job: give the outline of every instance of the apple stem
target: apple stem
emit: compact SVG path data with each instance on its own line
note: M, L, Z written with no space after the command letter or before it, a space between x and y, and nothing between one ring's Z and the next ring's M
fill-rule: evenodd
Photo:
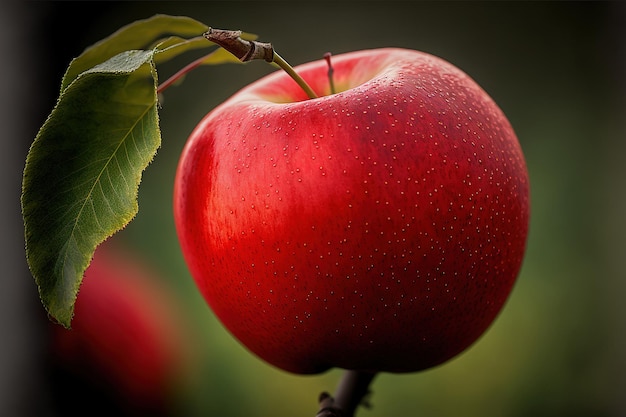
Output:
M353 417L355 412L359 405L362 405L369 408L369 403L364 399L370 393L369 386L377 373L364 371L346 370L343 375L336 390L334 398L326 392L320 393L319 402L320 409L315 417Z
M330 88L331 94L335 94L336 92L333 75L334 75L334 69L331 62L331 55L333 55L329 52L324 53L324 59L326 60L328 67L328 75L330 86Z
M242 62L247 62L256 59L260 59L277 64L282 69L302 88L310 99L317 98L317 96L311 88L279 54L274 51L272 44L246 40L241 38L242 31L236 31L211 28L204 33L204 37L210 41L215 43L234 55Z
M287 72L294 81L306 92L307 96L311 99L317 98L317 96L311 88L295 71L278 53L274 52L273 62L277 64L280 68Z

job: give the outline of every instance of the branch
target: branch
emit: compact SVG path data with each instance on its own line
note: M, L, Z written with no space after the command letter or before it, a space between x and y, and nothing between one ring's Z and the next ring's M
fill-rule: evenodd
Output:
M256 41L249 41L241 38L242 31L225 30L210 28L203 36L210 41L215 43L228 51L237 57L242 62L247 62L256 59L262 59L268 62L273 62L274 58L274 51L271 43L264 43Z
M242 31L225 30L210 28L204 35L205 38L223 48L235 56L242 62L246 62L257 59L262 59L268 62L277 64L280 68L287 72L292 79L305 91L308 97L312 99L318 97L311 88L278 53L274 51L272 44L246 40L241 38Z
M334 398L326 392L320 393L319 402L320 409L315 417L353 417L355 412L359 405L369 407L369 404L364 400L370 393L369 386L376 374L369 372L347 370L343 375L341 380L336 390Z

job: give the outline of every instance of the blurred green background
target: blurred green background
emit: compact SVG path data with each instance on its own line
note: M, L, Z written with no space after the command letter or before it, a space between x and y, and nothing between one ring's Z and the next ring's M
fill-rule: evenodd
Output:
M55 415L46 403L46 383L41 381L39 362L43 309L25 263L19 200L22 168L30 143L53 106L65 67L83 49L128 23L160 13L189 16L215 27L246 30L269 42L293 65L320 58L323 54L386 46L414 48L437 55L460 67L482 85L508 115L524 150L531 178L532 215L527 254L519 280L505 308L490 330L465 353L437 368L409 375L382 374L373 384L372 408L359 410L360 417L397 416L626 416L626 263L624 214L626 207L626 7L623 2L299 2L3 2L0 25L3 146L2 159L2 288L0 292L0 415L20 417ZM167 90L160 113L163 145L141 182L139 216L118 236L158 268L185 305L200 355L185 386L181 416L313 416L317 411L317 395L324 390L334 390L340 370L314 376L290 375L267 365L249 353L224 331L198 294L184 264L176 239L171 210L172 186L177 160L188 135L203 115L240 88L274 69L261 62L200 68L189 75L183 85ZM161 80L189 61L188 57L158 69Z

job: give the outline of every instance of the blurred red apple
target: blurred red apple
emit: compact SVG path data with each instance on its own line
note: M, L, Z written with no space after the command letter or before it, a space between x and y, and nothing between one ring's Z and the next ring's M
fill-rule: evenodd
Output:
M50 353L52 365L59 387L73 404L97 408L91 411L85 410L85 415L100 415L98 408L107 408L106 398L118 408L116 412L125 415L171 416L175 391L189 359L189 340L179 301L165 284L158 272L153 270L139 255L111 242L106 242L97 248L92 262L86 272L75 307L75 313L70 330L52 324ZM98 404L87 404L72 395L83 395L87 390L99 397ZM73 386L77 393L65 387L64 382ZM55 398L59 401L63 396L59 393Z

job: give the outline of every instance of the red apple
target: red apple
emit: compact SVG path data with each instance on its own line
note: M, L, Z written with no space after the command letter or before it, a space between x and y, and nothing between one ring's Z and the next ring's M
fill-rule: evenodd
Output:
M54 388L63 391L54 400L67 398L67 389L73 395L98 395L98 408L115 405L125 412L134 415L139 412L154 416L169 415L175 399L174 393L188 360L188 340L179 302L161 280L160 274L154 270L138 255L111 242L106 242L97 249L91 264L86 272L75 307L71 330L55 324L51 324L50 362L56 382ZM72 396L66 404L58 405L64 409L79 409L86 404ZM92 414L100 415L95 409Z
M208 304L229 331L250 350L273 365L294 373L318 373L333 367L370 371L413 372L438 365L463 351L485 332L505 303L517 277L525 250L529 216L529 182L524 157L513 129L500 108L468 75L442 59L414 50L384 48L337 55L333 59L336 94L330 94L326 61L320 60L294 68L321 97L311 100L285 72L276 72L248 86L209 113L193 131L182 154L176 176L174 206L177 231L186 262Z

